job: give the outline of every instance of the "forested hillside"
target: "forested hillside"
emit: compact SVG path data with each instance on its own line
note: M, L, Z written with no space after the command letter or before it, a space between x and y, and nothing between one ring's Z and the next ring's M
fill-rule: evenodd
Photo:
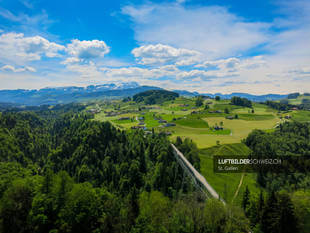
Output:
M304 159L300 165L304 171L292 170L290 164L286 165L285 172L280 173L269 171L270 172L258 171L257 183L267 191L268 195L264 196L262 193L259 195L252 195L249 189L245 191L243 199L243 207L247 216L250 219L252 228L266 232L309 232L310 228L309 219L310 221L310 194L309 190L310 186L310 172L309 168L310 146L310 123L287 122L281 125L273 132L269 133L259 130L255 130L249 135L245 141L246 144L252 151L250 156L257 158L273 158L298 157L303 156Z
M150 90L148 91L142 92L137 94L133 96L133 100L136 102L144 102L144 103L149 105L156 104L160 104L166 101L173 100L179 96L179 94L174 92L163 90Z
M28 112L1 112L0 120L0 232L190 232L238 232L248 230L248 222L240 208L226 207L216 199L205 204L204 198L197 193L174 160L169 141L164 134L154 134L146 135L141 131L120 131L107 122L94 122L92 115L74 112L78 105L58 107ZM199 159L192 143L179 141L178 145L194 165L199 166Z

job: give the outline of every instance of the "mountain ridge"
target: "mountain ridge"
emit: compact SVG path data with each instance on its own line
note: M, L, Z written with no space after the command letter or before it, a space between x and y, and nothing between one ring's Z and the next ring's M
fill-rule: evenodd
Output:
M134 95L141 92L151 90L164 90L163 88L152 86L141 86L136 82L129 82L125 83L117 83L119 84L112 83L97 85L90 85L86 87L69 86L67 87L48 87L40 89L26 90L28 89L4 90L0 90L0 102L3 103L26 105L30 106L33 105L48 105L63 104L73 102L80 102L92 100L98 100L116 98L121 98ZM185 90L171 90L182 96L194 97L199 95L203 95L212 97L219 96L224 99L229 99L234 96L246 98L253 101L262 102L268 100L277 100L288 97L286 95L274 94L258 95L254 95L246 93L235 93L227 94L215 93L217 94L192 92Z

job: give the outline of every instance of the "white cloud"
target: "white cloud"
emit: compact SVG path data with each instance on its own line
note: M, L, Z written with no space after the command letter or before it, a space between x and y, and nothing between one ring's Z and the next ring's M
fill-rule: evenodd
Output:
M136 81L146 80L167 79L174 81L186 82L188 81L195 82L203 80L208 81L213 79L222 78L228 78L233 77L239 75L238 71L216 70L210 70L210 71L195 69L191 69L187 71L186 70L182 70L178 68L174 65L167 65L154 68L129 67L116 68L112 68L104 67L100 69L102 73L101 77L104 79L108 78L109 79L121 79L126 80L130 79Z
M268 31L270 24L258 22L248 22L244 19L228 12L226 8L217 6L201 7L195 7L187 8L179 4L169 3L171 4L150 4L139 6L127 6L122 9L122 13L128 15L134 23L135 38L141 43L149 43L153 44L157 43L168 44L175 47L195 50L204 53L205 58L210 59L217 59L223 57L234 56L253 48L266 42L269 38Z
M157 68L147 69L149 68L132 67L112 68L104 67L100 69L103 73L103 77L108 78L114 78L123 79L134 78L135 80L152 79L158 79L164 77L174 77L177 73L181 72L176 66L172 65L168 65L164 66L161 66Z
M310 88L310 78L306 68L310 62L310 45L308 41L310 37L310 19L309 14L310 2L306 0L279 2L282 18L276 18L273 22L269 23L250 21L235 15L228 11L228 8L214 6L204 7L189 7L175 3L153 4L148 4L137 6L127 6L122 9L122 13L128 15L132 20L136 40L141 44L168 44L173 47L194 50L202 53L202 60L197 63L193 62L194 67L176 72L173 80L179 80L181 85L192 90L216 92L238 92L242 91L256 93L287 93L293 91L303 92ZM259 56L246 56L252 52L257 53ZM264 51L259 55L258 51Z
M86 64L82 64L78 63L68 64L66 67L68 70L73 72L78 73L81 75L81 78L101 78L101 74L97 66L91 60L90 62Z
M65 62L66 63L82 61L85 61L93 59L100 58L104 57L104 55L110 52L110 48L106 44L104 41L96 40L87 41L85 40L81 41L76 39L73 39L70 44L67 45L67 49L66 50L72 57L68 58Z
M192 50L180 48L175 48L171 46L167 45L159 44L153 45L144 45L139 47L132 50L132 53L137 59L140 64L149 65L170 63L180 65L191 65L196 63L200 61L202 54L199 52Z
M243 59L233 57L225 59L214 60L210 61L206 61L200 64L195 65L195 67L200 68L211 68L224 71L231 71L229 72L236 71L242 69L253 69L258 68L263 66L267 66L266 60L265 60L263 56L254 56L256 57L245 58L241 58Z
M10 65L5 65L1 67L0 70L5 71L10 71L15 73L18 72L26 72L24 71L32 72L36 72L36 69L30 66L21 67L19 68L15 68L14 66Z
M198 81L205 80L210 80L220 78L227 78L234 77L240 75L238 71L231 71L215 70L211 70L209 71L201 70L194 69L189 71L184 71L177 74L176 78L178 79L191 80L196 82Z
M64 50L64 46L58 44L53 42L51 42L44 38L40 36L27 37L22 33L6 33L0 35L0 62L5 63L11 63L23 65L27 62L36 60L40 60L42 56L51 57L55 57L60 56L59 52Z
M15 23L10 30L14 29L15 30L26 32L29 34L38 34L42 35L42 33L46 32L46 30L54 21L50 19L49 19L48 15L44 10L40 13L35 15L28 15L24 13L15 14L8 10L0 7L0 17L2 17L14 23ZM29 3L27 7L30 7ZM44 33L47 34L49 33Z
M20 1L25 7L29 9L33 9L34 6L33 3L29 2L31 1L25 0L20 0Z
M298 74L302 74L309 75L310 77L310 66L306 67L301 67L296 69L290 70L289 69L289 73Z
M290 1L286 0L280 1L282 17L268 23L250 21L230 12L228 8L215 6L197 7L192 4L181 4L185 1L179 0L172 3L150 3L138 6L128 6L123 8L122 12L131 18L138 47L132 50L132 54L136 58L136 62L128 60L124 57L124 61L107 55L110 51L109 46L103 41L97 40L81 41L76 39L64 46L45 39L52 38L33 31L32 29L44 28L49 22L46 12L31 17L24 14L14 14L7 10L0 8L0 17L4 17L15 25L11 30L22 31L30 35L38 36L26 36L22 34L0 32L0 64L1 88L15 86L11 83L14 77L16 87L20 87L19 80L24 80L22 85L29 86L24 77L29 78L34 86L43 86L46 78L48 83L96 83L123 81L121 82L135 81L147 85L156 85L164 88L183 89L204 92L249 92L258 94L269 93L285 93L297 91L301 92L310 90L310 75L309 71L310 57L310 45L308 41L310 37L310 19L309 14L310 4L308 0ZM60 59L42 59L46 57L60 57ZM31 67L38 67L39 71L31 74L35 69ZM252 56L248 54L258 54L258 56ZM60 62L66 66L61 66Z

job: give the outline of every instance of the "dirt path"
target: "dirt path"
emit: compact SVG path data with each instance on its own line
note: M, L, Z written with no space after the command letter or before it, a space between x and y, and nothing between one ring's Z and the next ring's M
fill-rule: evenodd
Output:
M241 187L241 186L243 182L245 172L244 174L243 172L238 186L235 193L233 198L231 202L232 204L233 202L237 196Z

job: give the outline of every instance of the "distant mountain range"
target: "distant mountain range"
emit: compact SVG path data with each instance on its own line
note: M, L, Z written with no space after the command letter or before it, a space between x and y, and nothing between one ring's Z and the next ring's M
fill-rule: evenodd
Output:
M285 98L287 98L288 95L274 94L258 95L254 95L246 93L237 93L225 94L217 93L215 94L204 94L212 97L219 96L223 99L229 99L234 96L236 96L249 99L249 100L257 102L263 102L267 100L277 100Z
M77 87L73 86L67 87L51 87L38 90L27 90L23 89L11 90L0 90L0 103L22 105L48 105L63 104L73 102L80 102L92 100L99 100L115 98L121 98L134 95L141 92L149 90L157 90L162 88L151 86L141 86L135 82L128 82L128 83L95 85L91 85L86 87ZM196 92L191 92L184 90L175 90L173 91L183 96L188 96L207 95L211 97L219 96L224 99L229 99L233 96L238 96L247 98L253 101L277 100L288 97L285 95L272 94L264 95L254 95L243 93L222 94L218 93L214 94L203 94Z

